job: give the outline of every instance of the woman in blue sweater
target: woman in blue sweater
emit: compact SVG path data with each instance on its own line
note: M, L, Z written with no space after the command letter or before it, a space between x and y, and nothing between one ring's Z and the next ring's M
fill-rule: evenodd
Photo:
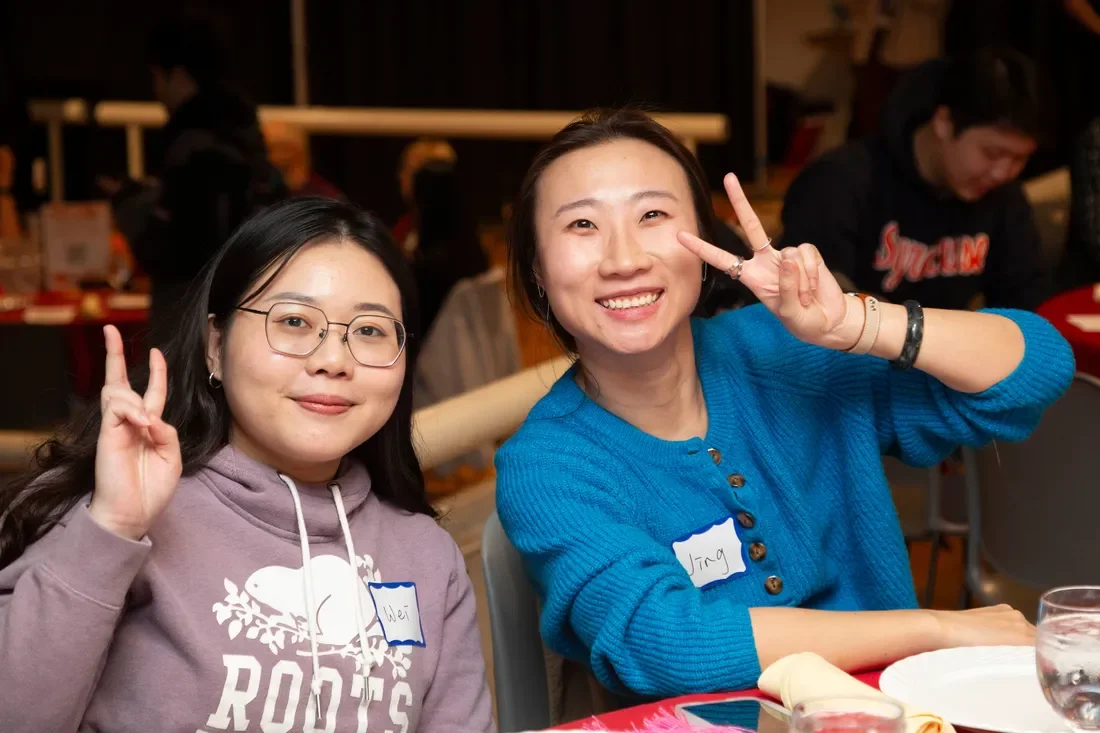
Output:
M943 613L917 610L907 555L879 456L887 452L915 465L933 465L958 445L1023 439L1068 385L1075 367L1067 344L1047 322L1027 312L945 312L844 294L812 244L773 250L732 174L724 183L753 250L749 260L706 244L716 227L703 174L693 156L664 128L640 112L596 112L564 128L531 165L514 212L511 253L514 283L579 363L559 380L497 456L499 513L507 533L522 555L542 599L542 633L552 650L586 665L609 690L660 696L753 687L762 667L791 652L815 651L846 670L877 667L912 654L955 645L1032 644L1034 629L1012 608ZM740 279L762 303L706 320L690 317L717 278Z

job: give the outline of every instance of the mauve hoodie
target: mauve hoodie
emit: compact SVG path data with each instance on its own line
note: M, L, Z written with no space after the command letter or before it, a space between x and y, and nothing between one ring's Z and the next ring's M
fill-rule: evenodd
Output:
M0 729L3 733L264 731L438 733L494 730L472 588L458 546L431 518L398 510L370 493L370 478L361 463L346 459L337 477L326 485L297 484L227 446L194 475L183 478L169 506L140 543L120 538L92 521L84 501L0 574Z

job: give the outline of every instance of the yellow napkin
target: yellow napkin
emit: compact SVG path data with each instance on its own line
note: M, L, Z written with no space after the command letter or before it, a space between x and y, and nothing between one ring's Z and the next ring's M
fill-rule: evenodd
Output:
M787 708L791 709L801 702L817 698L855 696L891 699L879 691L849 675L814 653L799 653L782 658L765 669L758 682L759 688L766 693L780 699ZM931 712L915 709L898 701L903 709L907 733L955 733L951 724Z

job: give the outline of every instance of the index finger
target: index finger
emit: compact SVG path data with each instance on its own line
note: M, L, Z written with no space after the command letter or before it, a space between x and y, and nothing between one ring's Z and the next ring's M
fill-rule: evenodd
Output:
M104 329L104 334L106 350L105 377L105 385L129 385L125 360L123 343L121 335L116 327L108 324Z
M732 172L724 177L723 183L738 220L754 252L760 251L769 245L769 240L757 216L750 205L737 177Z
M677 236L679 243L705 262L719 271L726 272L735 266L739 260L738 256L709 243L695 235L685 231L678 231Z

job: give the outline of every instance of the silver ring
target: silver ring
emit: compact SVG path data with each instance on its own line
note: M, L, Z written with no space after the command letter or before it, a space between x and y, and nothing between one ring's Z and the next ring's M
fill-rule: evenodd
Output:
M758 248L752 248L752 251L755 253L763 250L771 246L772 239L769 237L764 245Z
M737 281L741 278L745 260L740 256L734 255L736 262L724 271L732 280Z

